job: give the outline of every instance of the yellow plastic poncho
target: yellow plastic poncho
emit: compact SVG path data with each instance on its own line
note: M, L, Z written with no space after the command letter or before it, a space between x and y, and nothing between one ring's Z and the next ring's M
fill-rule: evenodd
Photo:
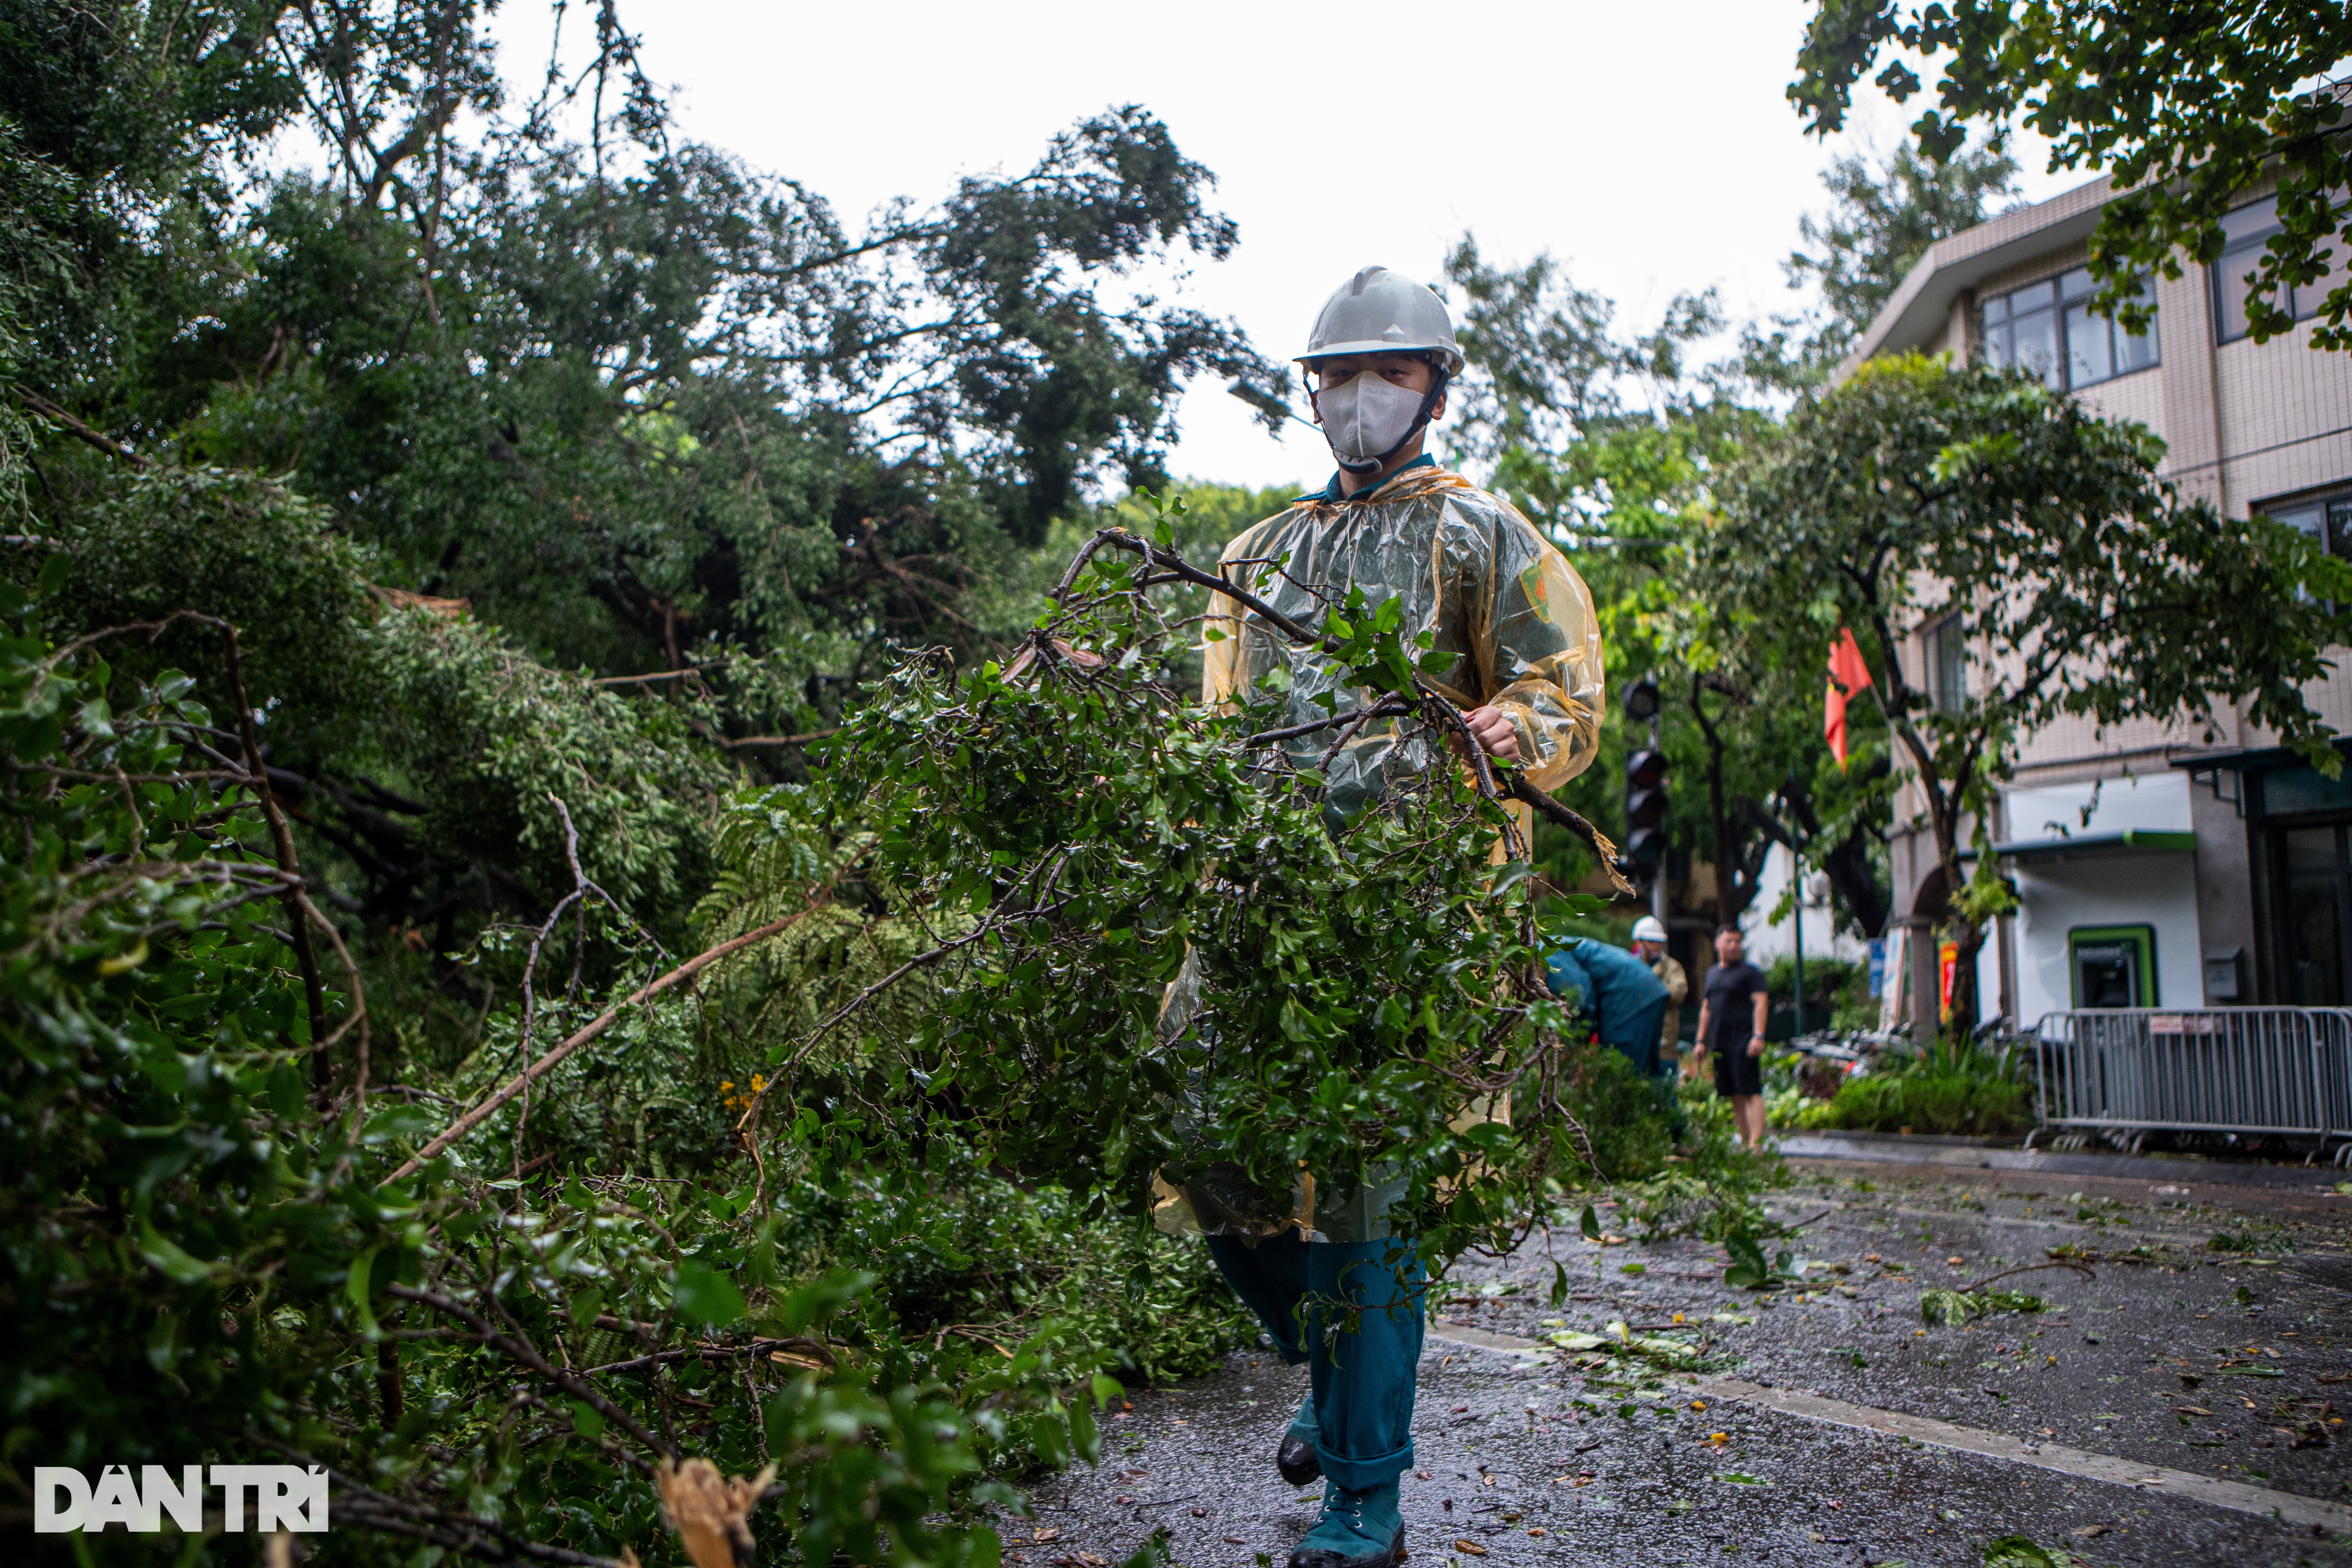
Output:
M1425 630L1456 662L1431 682L1464 710L1492 705L1512 719L1526 777L1551 791L1588 768L1596 754L1604 696L1601 645L1589 589L1560 554L1512 505L1423 459L1351 498L1339 499L1335 486L1244 531L1223 550L1223 574L1293 620L1313 627L1356 586L1370 605L1398 595L1407 643ZM1204 699L1221 702L1279 666L1289 675L1288 716L1271 727L1309 723L1329 715L1314 699L1339 684L1327 658L1298 647L1228 596L1213 594L1205 626L1223 635L1204 640ZM1159 1218L1163 1230L1263 1231L1294 1224L1315 1239L1356 1242L1386 1234L1378 1218L1394 1194L1378 1187L1318 1195L1312 1176L1302 1173L1290 1216L1271 1222L1251 1214L1249 1194L1224 1189L1211 1174L1180 1194L1162 1184ZM1386 719L1361 731L1327 766L1327 802L1349 812L1384 794L1390 780L1451 761L1444 742ZM1179 1031L1194 1011L1186 976L1172 986L1162 1015L1163 1032ZM1302 766L1316 763L1336 734L1328 729L1284 742ZM1378 700L1379 694L1356 688L1337 692L1339 712ZM1524 837L1532 827L1528 807L1511 803ZM1270 579L1250 563L1272 561L1284 570Z

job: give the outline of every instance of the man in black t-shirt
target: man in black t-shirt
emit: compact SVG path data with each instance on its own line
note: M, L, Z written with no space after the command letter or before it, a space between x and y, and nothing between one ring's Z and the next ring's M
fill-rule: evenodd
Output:
M1735 925L1724 924L1714 937L1718 963L1707 971L1690 1070L1695 1077L1701 1058L1712 1055L1717 1089L1731 1100L1738 1135L1751 1147L1760 1147L1765 1131L1761 1060L1769 1005L1764 974L1755 966L1743 961L1742 935Z

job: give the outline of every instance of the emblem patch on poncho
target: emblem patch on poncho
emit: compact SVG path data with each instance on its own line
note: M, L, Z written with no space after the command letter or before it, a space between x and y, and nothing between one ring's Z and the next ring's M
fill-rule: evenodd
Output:
M1540 560L1524 568L1518 579L1531 612L1541 622L1547 625L1554 624L1554 615L1549 601L1549 584Z

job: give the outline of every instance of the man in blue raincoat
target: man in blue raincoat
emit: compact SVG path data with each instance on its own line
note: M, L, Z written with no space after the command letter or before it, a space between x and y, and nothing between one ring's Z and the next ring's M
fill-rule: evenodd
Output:
M1574 939L1553 952L1547 960L1548 981L1555 994L1571 1002L1592 1023L1599 1040L1625 1055L1638 1072L1654 1085L1662 1077L1659 1048L1662 1018L1668 1001L1667 988L1636 954L1591 939Z

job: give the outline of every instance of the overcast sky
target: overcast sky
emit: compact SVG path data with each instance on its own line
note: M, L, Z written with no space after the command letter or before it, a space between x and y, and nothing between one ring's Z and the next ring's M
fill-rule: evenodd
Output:
M1580 284L1618 300L1622 322L1647 326L1676 291L1717 286L1735 319L1790 309L1781 269L1801 215L1825 203L1817 177L1837 149L1805 137L1783 94L1810 5L1801 0L1689 0L1645 5L1466 0L1445 5L1214 0L1139 6L998 0L992 4L759 5L735 0L668 0L622 7L653 80L671 86L682 132L821 192L850 223L891 195L936 199L961 174L1026 168L1055 132L1110 104L1139 103L1164 120L1185 153L1215 172L1214 205L1238 221L1241 244L1230 260L1196 266L1181 296L1197 308L1238 320L1264 353L1295 353L1323 298L1360 266L1377 263L1432 279L1451 241L1472 230L1489 261L1512 263L1549 248ZM1257 485L1323 479L1331 466L1318 439L1299 426L1277 441L1217 384L1202 382L1184 397L1173 474ZM544 67L548 14L527 0L499 13L507 70L527 98ZM1913 114L1881 100L1861 106L1853 137L1890 149ZM2085 177L2045 174L2033 155L2022 180L2039 200Z

